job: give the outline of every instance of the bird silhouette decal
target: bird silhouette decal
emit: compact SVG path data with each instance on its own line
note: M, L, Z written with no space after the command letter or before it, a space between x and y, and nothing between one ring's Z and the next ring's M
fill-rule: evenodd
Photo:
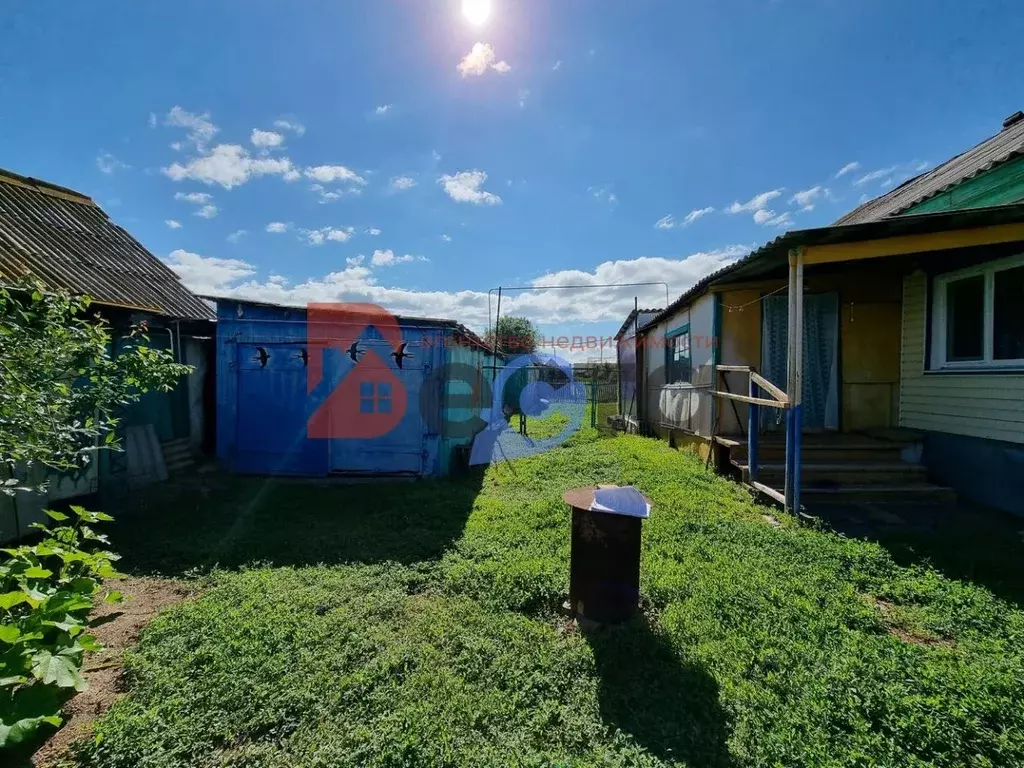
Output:
M269 359L269 355L267 351L264 347L256 347L257 354L254 360L258 360L260 362L261 368L265 368Z
M403 369L403 360L407 358L413 358L413 355L405 352L407 345L404 341L396 352L392 352L390 356L394 358L399 369Z
M358 363L361 355L365 354L364 350L359 349L359 343L357 339L348 349L347 353L352 361Z

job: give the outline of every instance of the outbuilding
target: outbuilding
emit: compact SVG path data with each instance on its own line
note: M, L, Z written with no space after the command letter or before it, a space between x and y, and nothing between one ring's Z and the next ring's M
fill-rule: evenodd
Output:
M377 306L364 304L312 304L305 307L285 306L231 298L217 298L217 457L229 470L243 473L313 477L352 475L436 476L454 472L476 433L485 426L493 398L491 390L495 358L480 337L454 320L393 316Z

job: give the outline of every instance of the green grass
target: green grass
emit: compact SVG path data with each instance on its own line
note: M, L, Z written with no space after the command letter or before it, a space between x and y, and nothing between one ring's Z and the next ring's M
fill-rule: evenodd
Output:
M178 574L195 567L207 587L202 599L175 607L152 623L126 661L130 693L100 720L80 759L90 766L665 766L1006 766L1024 763L1024 613L979 586L946 578L922 565L898 566L882 547L799 526L786 519L775 528L739 487L704 471L702 461L656 441L628 436L599 440L586 429L564 446L537 457L491 467L480 477L406 484L339 486L232 478L215 487L146 500L143 510L122 517L112 532L130 570ZM629 625L583 635L556 612L568 588L569 514L559 496L566 488L598 482L635 483L655 501L652 516L645 524L642 575L644 614Z

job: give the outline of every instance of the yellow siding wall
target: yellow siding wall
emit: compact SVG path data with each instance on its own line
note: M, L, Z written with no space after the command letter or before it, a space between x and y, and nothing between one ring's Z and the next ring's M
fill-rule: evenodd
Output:
M900 426L1020 443L1024 443L1024 376L993 374L924 374L927 309L927 277L922 273L915 273L904 278L902 328L900 410Z

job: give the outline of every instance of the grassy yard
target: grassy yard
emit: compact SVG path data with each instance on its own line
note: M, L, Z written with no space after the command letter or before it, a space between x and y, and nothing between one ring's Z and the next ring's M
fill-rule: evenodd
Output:
M660 442L628 436L599 440L587 429L564 447L469 478L428 482L343 486L233 478L142 499L134 515L124 514L110 533L129 571L193 576L206 586L203 598L177 606L151 624L127 660L130 693L101 719L79 758L88 766L474 766L1004 766L1024 764L1024 611L977 585L949 579L922 565L897 565L883 547L771 519L739 487L704 471L703 463ZM568 512L559 498L563 489L597 482L636 483L656 505L644 531L643 616L628 626L583 634L558 614L568 583Z

